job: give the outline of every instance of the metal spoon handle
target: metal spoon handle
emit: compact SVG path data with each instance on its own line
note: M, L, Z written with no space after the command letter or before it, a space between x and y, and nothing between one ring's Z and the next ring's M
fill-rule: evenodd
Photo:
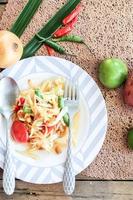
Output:
M4 76L1 72L0 74L0 81L3 77L4 79Z
M7 141L6 148L5 159L4 166L3 170L4 168L3 177L3 187L6 194L9 195L13 194L15 187L15 167L12 155L12 150L10 142L10 138L9 134L10 134L9 122L8 121L10 120L6 120L7 122Z
M72 138L71 133L71 125L69 128L68 143L67 153L67 157L65 165L65 169L63 178L63 182L64 192L68 195L72 194L75 188L75 176L73 167L72 158L72 143L71 139L72 141L71 136Z

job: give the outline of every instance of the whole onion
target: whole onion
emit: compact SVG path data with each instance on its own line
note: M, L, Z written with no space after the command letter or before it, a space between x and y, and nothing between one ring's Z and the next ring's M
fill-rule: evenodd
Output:
M23 47L22 43L18 37L13 33L8 31L3 30L1 31L0 32L0 68L5 68L10 66L14 64L19 60L20 60L21 57L23 53Z

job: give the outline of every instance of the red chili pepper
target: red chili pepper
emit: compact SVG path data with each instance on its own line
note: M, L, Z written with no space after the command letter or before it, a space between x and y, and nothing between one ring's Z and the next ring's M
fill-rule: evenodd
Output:
M72 21L79 13L81 9L81 5L79 4L68 16L63 19L63 25L65 25Z
M49 56L55 55L53 54L55 53L54 49L53 49L47 45L45 45Z
M71 32L73 30L74 26L76 23L78 19L78 17L77 15L74 19L65 26L59 29L54 33L54 37L56 37L56 38L64 36Z

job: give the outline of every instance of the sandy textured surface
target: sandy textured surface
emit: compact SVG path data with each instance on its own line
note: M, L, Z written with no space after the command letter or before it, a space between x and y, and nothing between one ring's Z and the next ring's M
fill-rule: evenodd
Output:
M69 52L77 53L77 58L72 58L68 56L64 58L70 60L79 65L89 73L96 81L101 89L106 101L108 112L108 129L106 139L101 151L93 163L85 170L81 173L87 176L104 179L133 179L133 151L130 151L127 146L127 130L129 127L133 127L133 109L123 104L122 95L122 89L120 89L109 91L101 86L97 78L97 72L100 61L107 57L118 57L123 59L128 65L131 71L133 64L133 24L133 4L132 0L82 0L83 8L77 24L74 33L82 35L85 39L86 43L90 46L95 55L96 56L92 56L85 46L77 44L66 44L65 46ZM49 18L66 0L50 0L48 1L44 0L39 10L26 30L22 37L23 42L26 43L33 35ZM11 25L27 1L28 0L9 0L7 7L0 24L0 29L9 29ZM46 54L44 46L37 54Z

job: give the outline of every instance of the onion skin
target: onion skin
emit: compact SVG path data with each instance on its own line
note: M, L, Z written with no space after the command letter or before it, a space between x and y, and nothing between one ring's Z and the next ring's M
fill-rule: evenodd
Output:
M23 47L22 43L18 37L14 34L13 33L8 31L3 30L1 31L0 32L0 68L6 68L14 64L22 57L23 51Z

